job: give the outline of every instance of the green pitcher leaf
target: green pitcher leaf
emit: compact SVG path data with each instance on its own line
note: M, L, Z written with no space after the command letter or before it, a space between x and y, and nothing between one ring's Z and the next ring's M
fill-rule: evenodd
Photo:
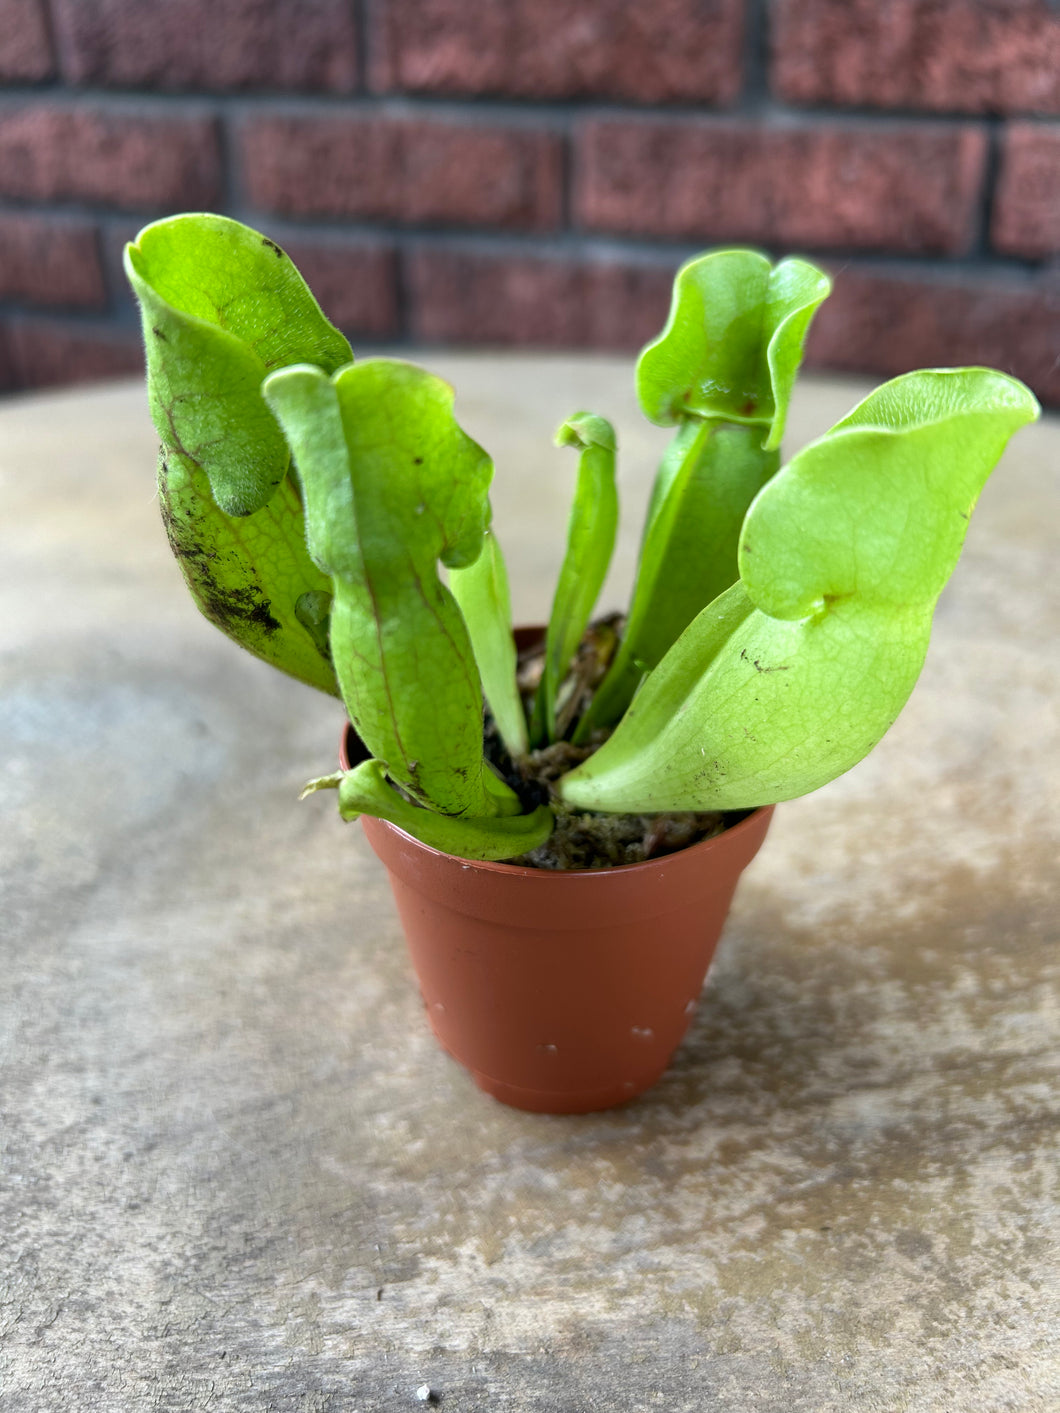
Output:
M805 795L850 768L872 749L896 718L918 677L926 652L935 603L958 558L978 494L1012 434L1039 414L1035 400L1023 385L1000 373L974 368L913 373L884 385L823 437L805 448L760 492L748 514L740 542L741 581L698 616L647 680L625 718L599 752L561 783L561 796L575 807L619 812L750 807Z
M556 445L577 447L580 451L576 485L568 525L567 546L555 593L546 637L544 669L535 705L531 734L535 746L556 740L556 698L561 683L578 648L607 573L616 540L619 508L615 476L616 442L613 426L604 418L580 411L567 420L556 434Z
M265 397L283 427L300 471L310 555L332 582L331 653L350 718L367 747L406 792L442 814L480 816L519 812L518 799L490 770L483 757L482 690L468 631L452 593L438 580L438 561L454 569L470 564L479 556L490 517L488 491L493 466L487 454L459 428L453 414L453 391L446 382L413 365L392 359L374 359L346 367L330 379L316 367L297 366L272 374L264 384Z
M831 282L823 272L805 261L789 257L773 268L766 257L749 249L715 251L689 262L677 273L670 316L662 335L642 351L636 369L637 393L646 416L660 425L672 425L689 416L760 426L766 448L779 447L791 392L801 358L803 341L813 314L830 292Z
M517 654L513 633L508 576L500 547L492 531L486 531L482 551L471 565L450 571L449 584L467 625L485 696L502 740L513 758L525 756L529 748L526 716L516 681Z
M821 614L843 599L932 608L957 563L971 513L987 478L1014 432L1038 416L1038 404L1021 382L990 369L966 368L917 371L892 380L874 391L819 440L805 447L758 498L744 528L739 551L741 577L757 606L774 617L789 619Z
M762 450L759 429L688 418L672 441L661 465L641 554L635 588L623 637L613 665L574 737L583 742L595 726L613 724L623 715L645 673L655 667L698 613L738 578L737 547L745 515L755 495L777 470L780 453Z
M149 400L153 419L164 446L195 462L207 474L216 504L229 515L249 515L266 504L286 475L289 457L284 437L261 397L261 383L271 369L308 361L330 373L352 359L349 343L326 319L293 263L274 242L233 220L217 215L188 214L149 224L125 250L125 270L140 304L147 358Z
M281 431L259 391L268 367L308 357L332 369L350 360L349 344L326 321L297 271L276 244L234 221L214 215L184 215L149 225L125 251L125 269L140 303L147 355L149 402L163 446L159 482L168 537L196 603L207 618L239 644L290 675L330 692L338 691L328 654L327 625L331 585L308 558L297 485L287 476L289 453Z
M258 657L303 682L336 696L339 692L328 649L328 624L331 602L330 582L310 559L305 542L301 507L296 487L286 478L267 504L247 517L232 518L221 511L213 500L205 473L197 463L162 447L158 470L160 504L168 539L196 606L210 622Z
M654 668L695 615L738 578L737 547L744 517L755 495L779 467L779 448L804 339L812 316L831 288L827 275L804 261L789 258L774 267L758 252L737 249L714 252L690 262L677 274L670 318L660 338L645 348L637 364L637 390L644 412L652 421L679 428L661 463L652 494L626 629L612 667L575 734L576 741L586 741L594 727L614 724L627 708L645 672Z
M505 817L450 817L417 807L402 797L387 782L383 763L369 759L348 772L334 774L309 782L303 791L303 798L317 790L338 789L340 814L348 823L363 814L385 820L432 848L456 857L477 861L500 861L513 858L543 845L553 830L553 816L548 806L540 806L530 814Z

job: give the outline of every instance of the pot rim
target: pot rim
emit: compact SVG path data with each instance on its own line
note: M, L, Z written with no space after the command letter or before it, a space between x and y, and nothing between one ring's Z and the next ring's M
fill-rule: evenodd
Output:
M423 853L439 860L453 860L467 870L527 877L567 878L606 877L618 874L628 876L640 871L648 872L664 864L701 852L706 853L713 847L723 847L725 840L731 846L741 834L749 832L755 821L764 814L766 825L776 807L774 803L749 808L744 818L715 835L687 847L634 864L608 865L596 868L562 869L543 869L497 861L485 861L466 859L429 846L396 825L372 815L361 815L362 828L368 823L384 828ZM512 631L517 647L522 649L544 640L547 631L544 625L517 625ZM358 739L352 723L347 719L340 742L340 765L347 770L350 765L349 741ZM719 811L724 814L740 811Z
M424 843L401 828L375 816L361 815L362 826L366 823L383 828L405 841L415 849L436 859L455 862L465 870L522 877L546 878L552 880L567 878L601 878L617 875L627 876L657 870L660 865L674 865L676 860L700 853L735 842L737 836L750 831L755 821L764 815L770 816L776 805L765 805L751 809L744 819L713 836L681 849L636 863L620 865L607 865L597 868L544 869L498 861L473 860L450 854Z

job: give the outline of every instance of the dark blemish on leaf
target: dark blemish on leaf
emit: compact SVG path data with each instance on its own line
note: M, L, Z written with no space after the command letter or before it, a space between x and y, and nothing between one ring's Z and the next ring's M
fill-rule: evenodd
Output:
M274 242L266 237L262 237L262 244L267 248L273 250L277 257L282 259L284 254L281 248Z
M163 460L163 472L159 483L161 514L169 543L197 605L206 618L229 636L240 640L248 629L257 629L270 636L281 628L280 622L273 616L268 599L256 582L235 586L219 583L216 566L221 556L204 542L203 516L175 511L166 479L168 465Z
M412 459L414 465L423 465L423 457L416 457Z
M789 666L782 665L763 667L759 659L753 660L753 665L758 672L765 673L790 670ZM740 654L740 658L745 661L750 661L747 650L743 649Z
M753 399L747 399L741 407L741 414L745 416L749 416L755 412L757 408L757 402Z
M409 793L418 798L426 799L420 776L420 763L417 758L407 762L406 768L407 772L407 781L398 783Z
M270 636L282 627L271 611L268 601L256 585L234 588L220 585L210 574L204 574L196 579L194 588L201 610L208 619L223 631L238 638L241 629L256 628Z
M163 341L167 341L167 337L163 331L157 326L152 326L152 333L159 339Z
M968 513L961 511L957 512L963 520L968 521L970 518Z
M179 560L189 557L198 559L213 560L218 558L217 552L209 549L201 542L192 538L190 524L182 524L173 509L167 479L169 472L168 460L163 454L162 465L162 474L159 479L160 509L162 521L172 550Z

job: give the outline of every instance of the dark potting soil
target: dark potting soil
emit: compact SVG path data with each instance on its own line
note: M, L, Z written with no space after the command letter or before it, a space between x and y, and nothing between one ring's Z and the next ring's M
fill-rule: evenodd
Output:
M530 753L528 757L515 763L507 753L490 715L486 712L485 755L529 810L547 802L555 814L555 827L549 839L537 849L505 862L547 870L596 869L639 863L683 849L718 834L745 815L717 812L676 812L656 814L611 814L572 810L559 799L554 788L559 778L592 755L606 740L610 731L595 732L589 744L577 747L564 740ZM590 626L571 672L559 695L557 720L561 728L581 713L606 669L617 634L617 619L606 619ZM519 686L530 708L542 672L543 646L519 655Z

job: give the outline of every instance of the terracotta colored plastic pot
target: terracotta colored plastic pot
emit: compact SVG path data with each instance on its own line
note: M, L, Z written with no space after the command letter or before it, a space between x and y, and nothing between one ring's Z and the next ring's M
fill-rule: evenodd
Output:
M773 813L761 808L724 833L685 850L643 863L601 870L556 872L458 859L424 845L390 824L366 816L361 820L370 845L387 868L432 1029L443 1048L469 1070L479 1086L502 1102L521 1109L558 1115L609 1109L644 1092L662 1075L688 1027L740 875L759 850ZM352 730L343 750L343 767L361 756Z

